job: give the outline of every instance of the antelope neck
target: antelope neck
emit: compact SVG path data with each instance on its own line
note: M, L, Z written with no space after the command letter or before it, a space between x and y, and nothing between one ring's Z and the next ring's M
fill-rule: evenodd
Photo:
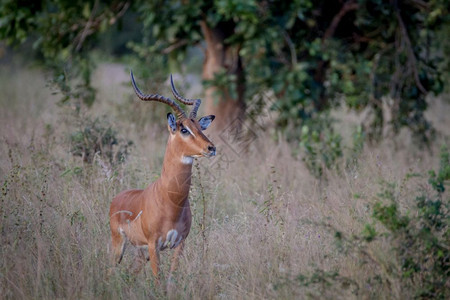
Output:
M172 146L169 139L169 141L167 145L165 154L161 173L160 182L168 191L168 196L173 203L179 204L188 198L189 191L191 182L192 168L192 163L186 163L186 159Z

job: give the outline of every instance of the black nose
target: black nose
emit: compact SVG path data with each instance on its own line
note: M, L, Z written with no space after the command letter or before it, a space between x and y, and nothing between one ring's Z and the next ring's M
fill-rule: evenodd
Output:
M208 146L208 151L213 152L215 152L216 151L216 147L214 146Z

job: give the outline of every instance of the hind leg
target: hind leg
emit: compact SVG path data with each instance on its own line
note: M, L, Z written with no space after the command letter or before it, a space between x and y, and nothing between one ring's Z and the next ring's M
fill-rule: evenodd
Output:
M107 277L109 277L113 274L114 270L114 266L115 266L121 262L127 241L125 235L121 234L119 231L115 230L111 230L111 242L112 250L110 254L111 264L111 265L108 269L107 273Z
M111 239L112 249L112 262L115 263L119 264L122 260L126 245L126 237L123 233L118 230L115 230L111 229L111 235L112 241Z
M155 278L157 284L159 284L159 249L156 248L156 243L154 242L149 242L148 245L148 249L150 262L153 274Z

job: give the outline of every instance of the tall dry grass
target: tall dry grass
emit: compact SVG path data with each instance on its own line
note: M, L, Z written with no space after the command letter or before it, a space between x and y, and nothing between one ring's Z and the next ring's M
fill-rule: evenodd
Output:
M334 237L336 229L348 235L359 234L366 223L371 223L371 207L378 197L380 180L397 183L403 210L407 210L417 181L403 182L407 173L423 173L438 166L437 152L419 151L412 145L399 145L389 141L375 147L366 146L357 165L347 169L343 163L339 172L329 171L325 182L310 176L300 159L294 156L289 146L281 138L275 143L272 132L255 130L256 136L246 152L237 155L228 151L229 158L220 162L201 160L195 163L191 199L194 218L191 233L186 242L186 249L174 278L176 289L175 298L213 299L316 298L406 298L410 295L391 279L390 284L369 282L379 266L369 263L362 264L360 257L350 252L340 252ZM115 67L115 81L109 81L102 69L95 75L99 95L98 101L82 118L105 117L121 136L134 141L134 148L125 163L113 166L98 154L91 165L70 154L68 138L79 126L70 107L55 105L58 98L52 95L40 70L2 66L0 73L0 107L1 154L0 171L2 189L0 218L0 298L7 299L98 299L121 299L166 298L164 284L156 286L148 266L138 276L131 273L133 251L127 251L124 261L110 276L108 211L110 201L119 191L130 188L142 188L159 176L166 140L165 107L140 103L133 98L131 89L119 83L128 78ZM370 245L370 254L380 260L392 260L389 245L381 241ZM441 128L449 128L448 104L435 100L442 108L432 111ZM168 274L170 252L162 252L162 278ZM218 141L219 153L228 146ZM307 284L300 278L314 278ZM339 277L333 277L334 271L339 271Z

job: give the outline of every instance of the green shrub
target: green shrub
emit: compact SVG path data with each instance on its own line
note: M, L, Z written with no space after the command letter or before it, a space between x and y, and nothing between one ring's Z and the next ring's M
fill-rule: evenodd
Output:
M332 120L327 116L317 118L317 120L312 120L302 127L301 134L301 139L300 146L304 153L303 160L311 173L317 178L321 178L325 169L331 169L337 167L337 162L343 155L341 143L342 137L334 131L331 125Z
M420 299L448 299L450 295L449 291L448 282L450 275L450 227L450 200L445 192L445 185L450 179L450 164L448 148L443 147L441 153L440 168L437 174L433 171L429 172L430 176L428 181L430 185L419 185L412 206L409 211L403 211L400 206L401 200L395 183L382 182L382 189L373 208L374 224L366 224L360 236L346 237L340 232L335 235L340 246L345 246L347 250L358 254L362 261L374 263L380 271L369 280L372 281L376 279L380 282L384 282L391 289L394 282L399 283L400 296L405 297L412 295ZM388 253L392 254L393 260L384 260L369 253L368 246L375 241L387 241L389 246ZM384 230L378 233L376 227L379 223ZM410 178L418 175L407 176L404 182Z
M74 132L70 135L70 150L73 155L82 157L84 162L92 163L96 153L98 153L109 161L113 165L124 161L129 153L129 149L133 142L118 137L118 134L105 119L101 119L97 118L93 120L89 118L82 120L78 120L79 129Z

